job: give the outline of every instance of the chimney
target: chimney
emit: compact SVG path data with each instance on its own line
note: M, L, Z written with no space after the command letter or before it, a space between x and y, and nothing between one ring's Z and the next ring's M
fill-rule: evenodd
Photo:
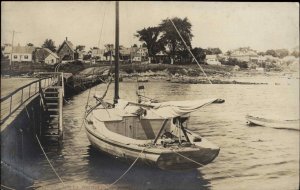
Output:
M67 36L66 38L66 42L68 40Z

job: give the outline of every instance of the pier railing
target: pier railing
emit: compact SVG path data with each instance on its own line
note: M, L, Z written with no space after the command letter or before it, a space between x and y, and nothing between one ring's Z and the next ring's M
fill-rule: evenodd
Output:
M48 76L50 77L39 79L21 87L15 90L4 97L1 97L1 125L5 121L17 110L27 101L32 97L39 93L43 89L53 85L58 82L57 81L57 77L53 76Z

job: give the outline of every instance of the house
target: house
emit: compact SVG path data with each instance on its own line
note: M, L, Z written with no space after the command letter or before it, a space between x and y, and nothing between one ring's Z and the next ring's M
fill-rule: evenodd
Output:
M102 60L106 60L105 55L104 57L105 50L103 49L92 49L91 52L91 56L93 59Z
M12 46L5 46L3 53L5 57L12 60L12 62L32 62L33 60L33 53L35 49L35 47L31 46L23 46L17 45L19 46L14 46L12 49Z
M220 59L218 60L223 59L224 61L228 61L229 60L229 56L224 54L218 54L218 56L216 56Z
M134 51L134 49L132 48L121 47L119 53L120 51L120 59L126 61L130 61L132 58L132 54Z
M133 52L132 55L132 61L135 61L139 62L144 61L149 59L147 59L148 55L148 49L145 47L141 47L136 50L138 51Z
M263 56L259 56L257 59L257 63L265 63L267 59L267 57Z
M74 59L79 60L81 60L82 62L84 55L86 55L86 52L83 50L76 50L74 55Z
M259 72L264 72L266 70L262 67L258 67L255 69Z
M1 48L3 53L4 57L10 59L11 51L11 44L3 44L5 45Z
M249 62L250 62L252 58L253 61L256 57L258 57L257 51L250 49L250 47L247 47L243 48L239 48L235 50L231 51L231 53L230 57L233 58L237 59L238 61Z
M53 65L59 62L59 57L53 52L47 48L36 48L36 50L34 52L34 58L35 62L40 63L44 63L48 64Z
M205 62L210 65L221 65L221 62L218 61L218 59L217 55L206 55Z
M161 64L164 63L168 63L169 61L169 59L167 53L166 53L162 51L161 51L157 53L156 54L154 57L154 62Z
M66 39L58 49L57 51L57 55L58 55L61 61L71 61L75 60L76 51L75 50L73 44L69 41L68 40L66 36Z

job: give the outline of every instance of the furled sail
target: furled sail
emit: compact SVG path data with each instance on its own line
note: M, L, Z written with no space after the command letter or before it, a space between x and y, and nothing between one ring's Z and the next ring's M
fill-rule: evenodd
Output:
M150 117L154 115L155 115L162 118L171 118L185 115L189 113L193 112L197 110L218 100L217 98L213 98L211 99L196 100L182 101L171 101L156 103L152 103L148 102L140 104L138 104L123 100L119 100L117 107L119 110L120 115L134 114L137 113L140 108L144 108L147 112L147 114L145 114L145 117Z

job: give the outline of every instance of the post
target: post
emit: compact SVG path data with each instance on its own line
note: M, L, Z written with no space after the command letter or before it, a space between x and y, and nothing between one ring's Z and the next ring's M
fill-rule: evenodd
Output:
M41 84L41 80L38 81L39 85L39 93L41 93L42 89Z
M117 103L119 98L119 3L120 2L116 1L116 26L115 43L115 88L114 103Z
M37 83L35 83L35 94L37 91Z
M12 42L11 46L12 46L11 54L10 63L10 68L12 64L12 60L13 48L14 37L15 31L13 30L12 38Z
M59 139L62 140L63 138L63 96L62 89L63 91L62 87L60 90L59 88Z
M11 114L12 106L12 98L13 94L10 98L10 110L9 114Z
M155 139L153 143L155 145L162 132L165 127L165 126L167 123L168 119L165 119L161 128Z
M64 87L64 76L62 71L61 75L62 85L62 94L63 92L62 96L64 97L65 96Z
M31 85L29 85L29 93L28 100L30 97Z
M22 87L21 99L21 103L23 103L23 89Z

